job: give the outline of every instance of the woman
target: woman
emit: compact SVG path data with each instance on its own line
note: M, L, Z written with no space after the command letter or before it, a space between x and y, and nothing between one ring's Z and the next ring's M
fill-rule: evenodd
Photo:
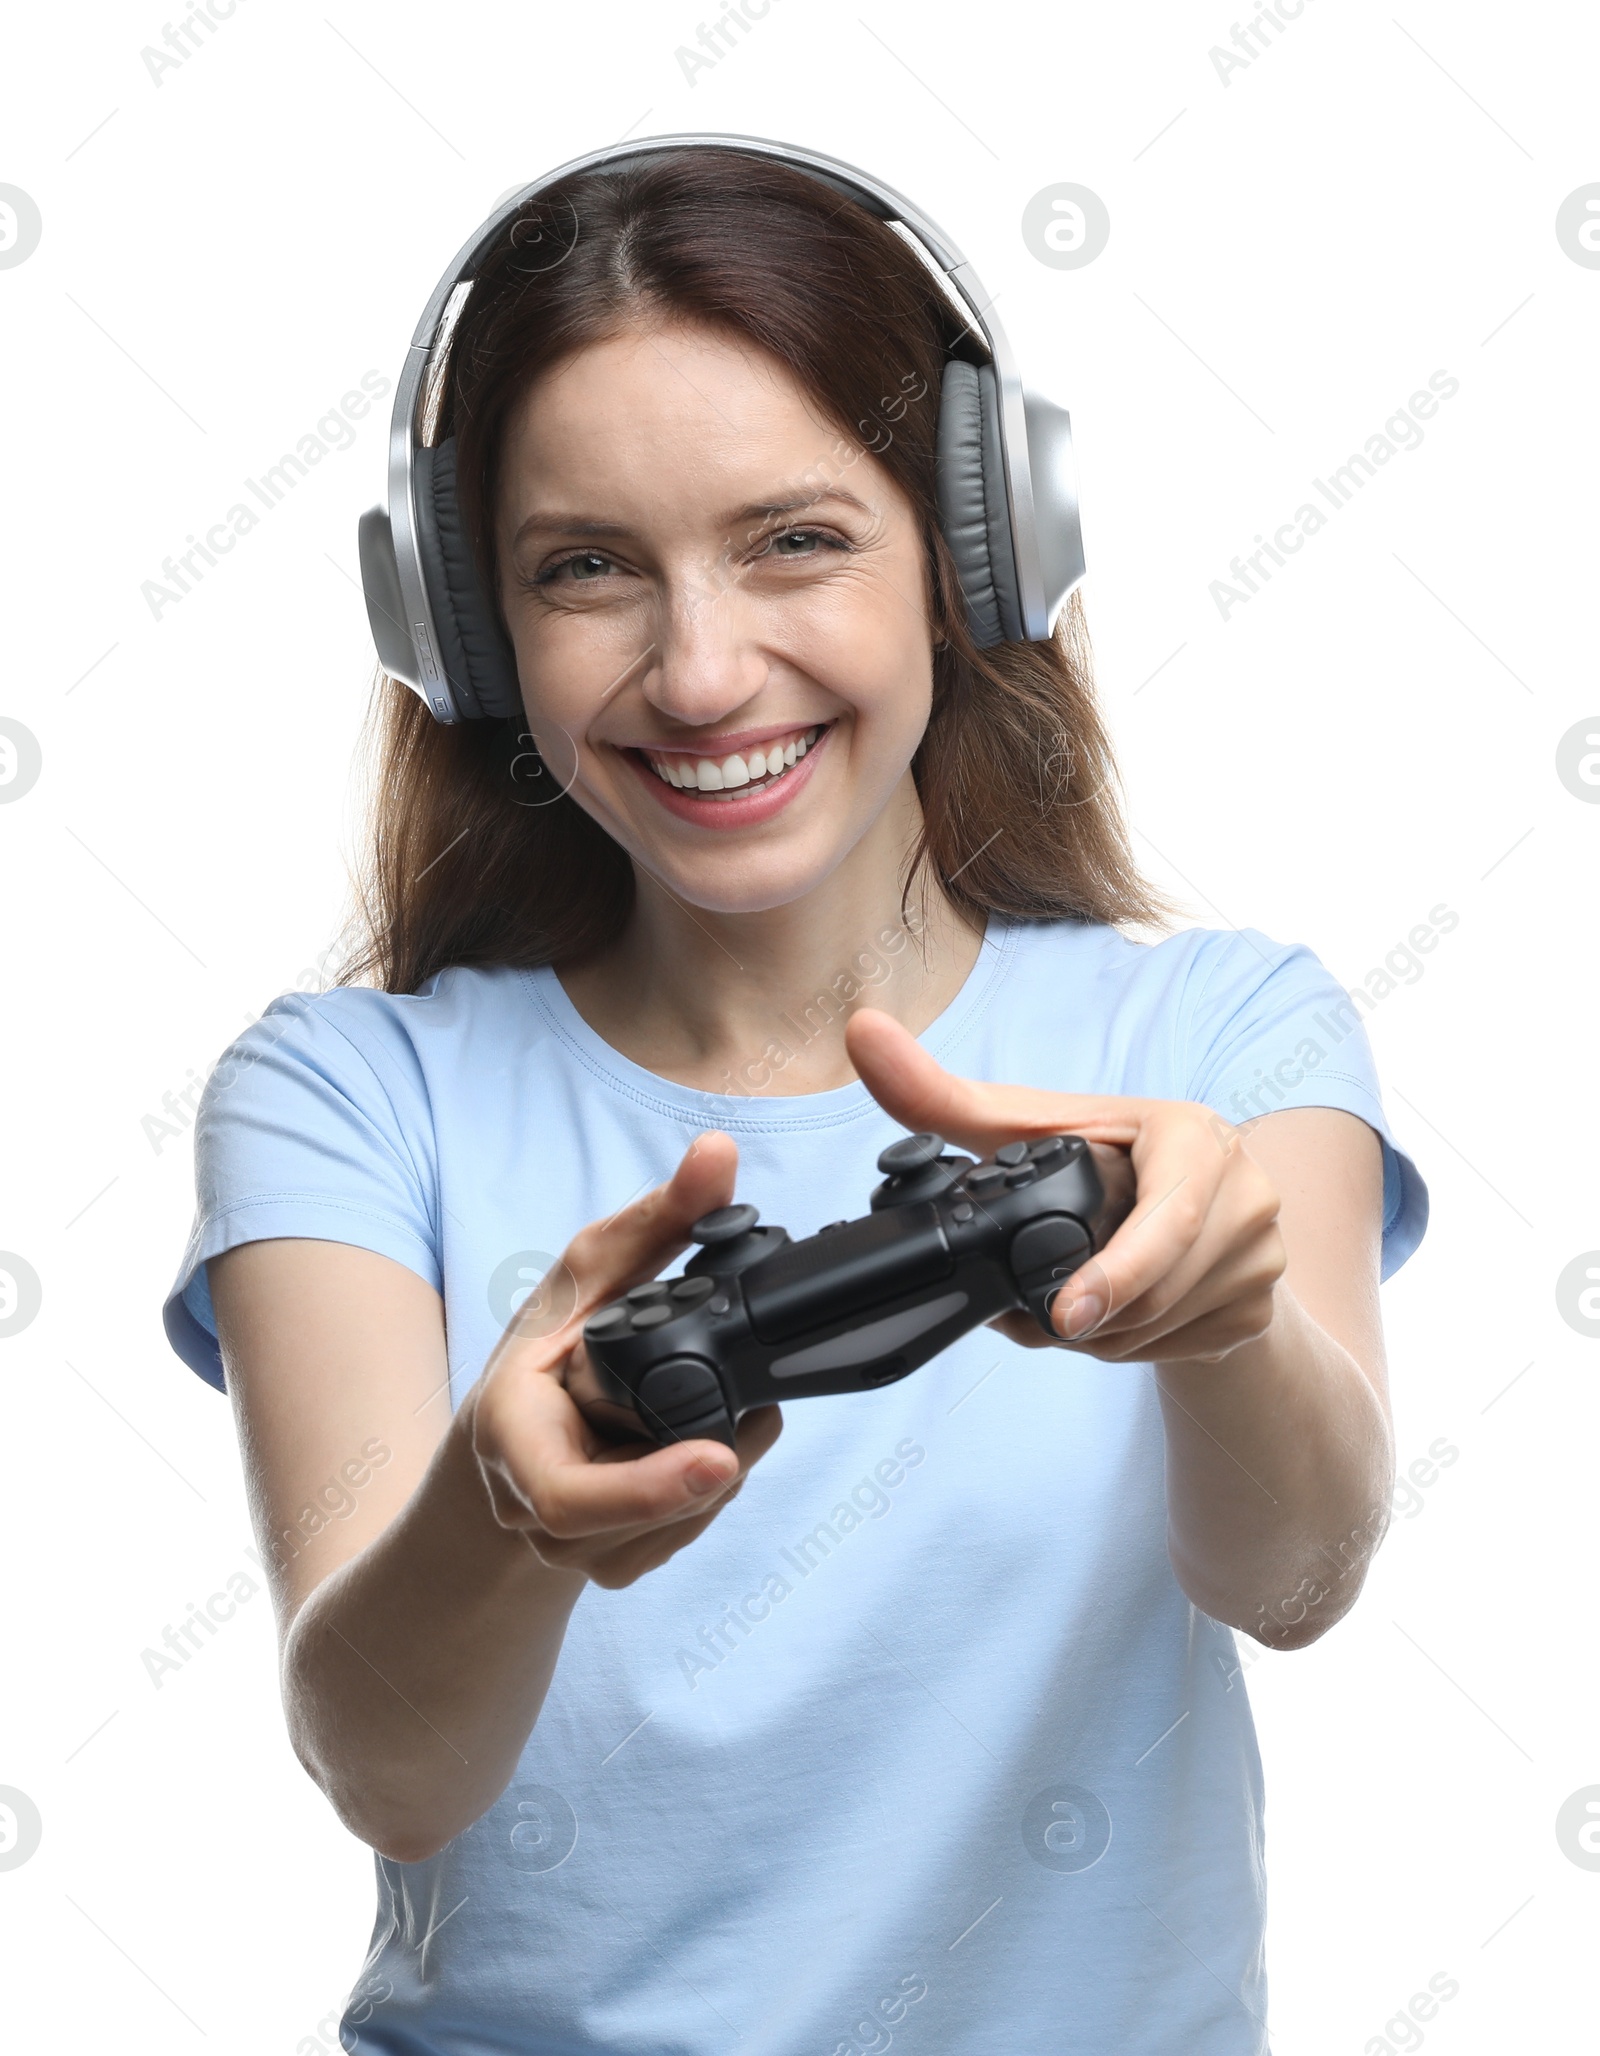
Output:
M175 1346L232 1396L277 1603L293 1746L378 1866L373 1952L345 2013L345 2045L391 2052L821 2052L1014 2048L1229 2056L1265 2048L1260 1772L1232 1629L1284 1650L1313 1641L1351 1605L1389 1514L1390 1434L1376 1284L1420 1238L1426 1198L1390 1138L1350 1001L1309 952L1245 930L1126 935L1165 914L1128 854L1075 598L1053 640L978 648L941 527L933 425L961 328L917 254L865 210L791 165L706 147L573 175L514 223L478 273L433 397L476 573L513 651L524 716L443 725L389 679L366 947L338 989L276 1001L212 1077L197 1128L201 1210L167 1313ZM900 1384L746 1415L736 1444L608 1442L581 1412L583 1317L686 1255L692 1222L738 1195L798 1235L864 1210L878 1152L909 1126L984 1155L1006 1140L1070 1129L1132 1154L1136 1208L1054 1303L1061 1342L983 1327Z

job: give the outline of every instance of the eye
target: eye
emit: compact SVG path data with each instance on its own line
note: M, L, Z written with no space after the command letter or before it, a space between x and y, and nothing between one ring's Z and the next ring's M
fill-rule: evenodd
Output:
M814 557L822 548L847 552L852 546L843 539L823 530L811 528L790 528L779 531L766 539L756 555L795 559Z
M584 583L598 580L615 567L613 561L596 552L582 551L563 559L541 571L534 581L538 586L560 582ZM562 579L562 573L571 573L570 579Z

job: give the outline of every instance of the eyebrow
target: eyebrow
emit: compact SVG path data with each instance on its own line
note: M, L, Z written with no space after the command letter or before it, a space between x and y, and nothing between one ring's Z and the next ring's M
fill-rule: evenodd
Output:
M782 498L747 504L722 516L718 525L730 530L742 523L756 523L837 500L870 517L873 510L854 494L841 487L832 486L813 493L799 492ZM511 541L513 550L529 535L554 532L587 537L625 538L635 532L625 524L604 521L585 516L554 511L533 513L519 525Z

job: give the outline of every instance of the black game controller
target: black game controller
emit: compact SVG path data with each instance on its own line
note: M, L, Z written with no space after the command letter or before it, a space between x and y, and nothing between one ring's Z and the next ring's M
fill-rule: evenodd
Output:
M798 1244L779 1226L760 1226L754 1206L732 1205L701 1218L691 1232L702 1247L679 1278L641 1284L588 1318L582 1333L607 1411L626 1408L657 1444L702 1437L730 1445L743 1413L761 1404L875 1388L909 1374L968 1331L1008 1311L1026 1308L1053 1340L1049 1305L1065 1279L1104 1244L1132 1207L1135 1178L1125 1152L1103 1151L1104 1179L1083 1137L1057 1135L1006 1144L986 1163L946 1152L942 1138L924 1132L893 1143L877 1159L886 1180L871 1195L871 1212L860 1220L835 1222Z

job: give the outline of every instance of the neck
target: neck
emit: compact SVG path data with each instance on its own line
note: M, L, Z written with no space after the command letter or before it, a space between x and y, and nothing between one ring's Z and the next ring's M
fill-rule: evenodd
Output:
M856 1075L844 1049L844 1025L857 1006L880 1008L917 1035L953 1000L977 958L983 932L924 872L914 881L903 912L899 885L922 818L908 777L902 805L891 805L829 876L800 900L754 913L729 913L688 906L653 877L639 870L634 911L625 932L605 953L560 972L562 986L588 1024L624 1056L665 1078L701 1090L743 1097L814 1093L850 1083Z

